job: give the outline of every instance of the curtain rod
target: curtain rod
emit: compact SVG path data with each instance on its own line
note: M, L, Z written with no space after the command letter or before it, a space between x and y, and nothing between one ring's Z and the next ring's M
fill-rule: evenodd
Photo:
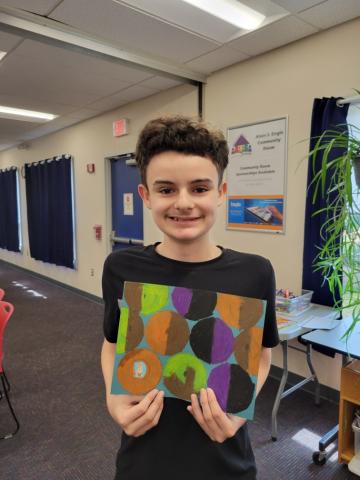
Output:
M338 106L346 104L355 104L360 103L360 95L355 95L357 96L349 97L336 101Z

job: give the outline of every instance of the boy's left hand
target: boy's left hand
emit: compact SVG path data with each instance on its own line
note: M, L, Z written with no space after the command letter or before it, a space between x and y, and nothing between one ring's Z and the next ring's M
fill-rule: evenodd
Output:
M245 424L246 419L232 415L226 414L219 405L213 390L209 388L200 390L200 403L196 394L191 394L191 405L186 408L193 416L197 422L207 435L214 441L221 443L227 439L233 437L239 428Z

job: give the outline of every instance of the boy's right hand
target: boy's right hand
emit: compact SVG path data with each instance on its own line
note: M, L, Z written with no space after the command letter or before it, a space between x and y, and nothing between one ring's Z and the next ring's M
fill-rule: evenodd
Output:
M164 392L154 389L144 396L122 395L111 395L107 402L109 411L114 420L118 423L126 434L130 436L138 437L144 434L149 430L157 425L163 409L164 400Z

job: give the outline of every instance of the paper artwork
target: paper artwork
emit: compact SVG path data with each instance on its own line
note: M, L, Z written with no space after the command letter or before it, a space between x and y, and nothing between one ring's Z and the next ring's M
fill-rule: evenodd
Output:
M145 283L125 282L123 298L119 303L121 313L120 318L111 393L116 394L126 393L136 395L143 395L155 388L164 390L166 396L178 398L189 401L192 393L198 394L202 388L212 388L222 409L226 412L239 415L252 420L254 409L256 385L261 349L265 308L267 303L262 300L204 290Z

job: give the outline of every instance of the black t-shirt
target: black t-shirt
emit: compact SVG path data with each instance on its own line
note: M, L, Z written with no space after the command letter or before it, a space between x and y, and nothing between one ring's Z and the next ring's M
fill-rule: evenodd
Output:
M117 339L119 316L118 299L122 297L124 281L152 283L214 291L266 300L267 304L262 343L264 347L274 347L279 343L275 313L275 281L273 269L270 262L261 256L242 253L229 249L223 249L220 257L204 262L185 262L169 259L156 253L156 244L145 247L134 247L114 252L105 261L103 275L103 297L105 302L104 331L105 338L110 342L115 343ZM123 431L121 446L117 458L117 478L124 480L184 480L197 480L202 477L211 480L252 480L256 478L256 467L246 425L239 429L235 436L222 443L213 442L201 429L186 408L188 403L182 400L171 398L165 398L163 411L158 425L139 438L127 436Z

